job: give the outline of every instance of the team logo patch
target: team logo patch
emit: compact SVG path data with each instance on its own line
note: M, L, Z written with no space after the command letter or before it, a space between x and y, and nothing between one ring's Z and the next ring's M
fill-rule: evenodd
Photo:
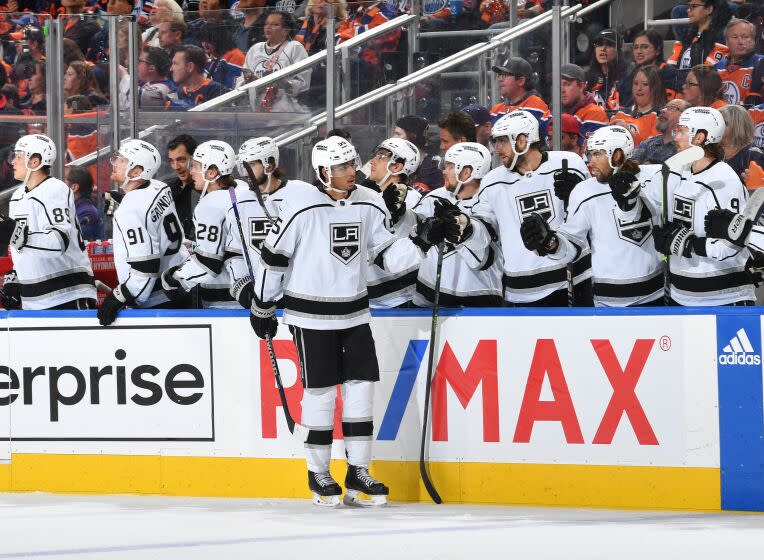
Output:
M260 253L262 244L270 231L271 231L272 225L268 218L250 218L249 225L250 223L250 245Z
M550 190L543 190L516 197L517 207L521 222L526 217L533 213L537 213L549 223L555 218L555 210L552 201Z
M613 210L614 217L619 238L625 241L641 247L650 236L652 231L651 215L648 209L643 206L641 213L635 220L624 220L619 218Z
M727 104L737 104L740 102L741 94L738 88L736 83L731 81L725 81L722 90L722 96Z
M361 230L361 223L347 223L345 224L331 224L330 250L335 257L345 264L349 264L360 252Z
M694 200L675 195L674 202L673 221L678 222L688 229L693 230L693 216Z

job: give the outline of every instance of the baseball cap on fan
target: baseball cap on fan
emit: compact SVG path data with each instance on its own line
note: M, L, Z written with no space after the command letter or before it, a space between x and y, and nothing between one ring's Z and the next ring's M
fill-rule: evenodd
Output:
M533 79L533 69L529 62L522 58L518 57L511 57L506 60L500 65L491 66L493 71L499 74L506 74L519 77L524 76L529 81Z
M489 110L483 106L475 104L471 104L462 108L461 111L471 117L475 123L476 126L481 126L489 122L493 122Z
M572 80L576 80L582 82L586 82L586 75L584 70L579 66L575 64L568 63L561 66L561 77L567 79Z
M596 36L593 41L593 45L600 45L607 44L619 47L620 49L622 42L622 38L614 29L608 28L600 31Z

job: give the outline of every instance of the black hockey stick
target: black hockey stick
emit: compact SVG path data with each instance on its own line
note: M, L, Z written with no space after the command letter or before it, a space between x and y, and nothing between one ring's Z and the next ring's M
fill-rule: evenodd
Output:
M427 432L429 413L429 406L433 371L434 351L435 347L439 307L439 295L441 283L442 268L445 249L445 242L441 241L437 247L438 255L436 270L435 288L433 306L427 373L425 389L424 414L423 418L419 465L421 478L427 491L434 503L439 504L443 502L431 481L427 471L425 459L425 454L427 439Z
M277 385L279 395L289 431L301 442L305 442L309 434L309 429L302 425L295 422L289 410L287 401L274 350L271 336L266 334L266 344ZM234 185L228 188L236 222L242 245L242 250L247 267L251 283L254 289L255 282L253 269L248 249L241 222ZM245 163L246 168L251 172L249 166Z
M670 172L669 166L665 162L661 164L662 190L661 226L665 226L668 221L668 183ZM668 256L664 256L664 306L670 306L670 268Z
M572 263L566 266L567 292L567 304L569 308L574 307L575 303L574 288L572 267ZM564 158L562 161L562 173L568 173L568 159Z

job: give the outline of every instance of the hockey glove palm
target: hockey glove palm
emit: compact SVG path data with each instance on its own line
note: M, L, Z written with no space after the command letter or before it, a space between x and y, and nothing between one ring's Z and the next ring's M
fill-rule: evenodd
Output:
M665 255L681 256L689 258L696 254L701 256L705 256L705 238L699 238L688 229L681 224L676 222L668 222L662 226L653 226L653 234L654 244L657 251Z
M472 225L470 219L460 208L449 201L440 199L435 202L435 217L443 221L445 238L451 244L458 245L471 236L472 232Z
M555 196L564 202L566 208L567 206L570 195L575 186L583 180L583 177L579 174L568 171L561 171L554 174L554 181L553 185Z
M532 213L523 220L520 227L520 234L524 245L530 251L536 251L541 257L552 252L552 248L556 239L556 235L547 222L538 213Z
M118 313L134 300L127 289L123 286L119 285L105 298L101 306L98 310L97 315L99 322L102 326L106 326L110 325L116 320Z
M109 216L113 216L119 206L125 195L126 194L117 190L113 190L104 194L104 211L105 215Z
M616 172L609 176L608 181L612 195L621 211L628 211L633 209L636 204L641 186L635 174L626 172Z
M742 215L727 209L711 209L705 217L704 223L706 235L713 238L724 239L740 247L744 247L753 226L753 223Z
M382 193L383 200L391 216L391 222L394 226L398 222L405 212L406 208L405 200L407 192L407 186L400 184L390 184Z
M162 273L161 278L162 289L171 301L177 303L184 301L187 295L187 294L180 282L174 275L176 271L181 267L175 266L169 268Z
M276 334L278 327L278 322L275 315L275 304L268 307L260 307L254 299L250 307L250 321L252 328L257 336L262 339L273 338Z
M3 308L7 310L17 310L22 308L21 293L21 285L15 270L11 270L5 275L3 285L0 291L0 298L2 301Z
M436 245L445 240L446 230L445 226L442 220L434 217L431 217L417 223L410 236L410 240L416 245L426 254L432 246Z

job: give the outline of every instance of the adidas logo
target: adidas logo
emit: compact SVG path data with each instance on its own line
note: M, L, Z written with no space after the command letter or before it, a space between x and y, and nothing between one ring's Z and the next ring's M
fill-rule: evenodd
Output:
M723 349L723 353L718 358L719 363L723 365L761 365L761 357L755 351L744 329L741 328Z

